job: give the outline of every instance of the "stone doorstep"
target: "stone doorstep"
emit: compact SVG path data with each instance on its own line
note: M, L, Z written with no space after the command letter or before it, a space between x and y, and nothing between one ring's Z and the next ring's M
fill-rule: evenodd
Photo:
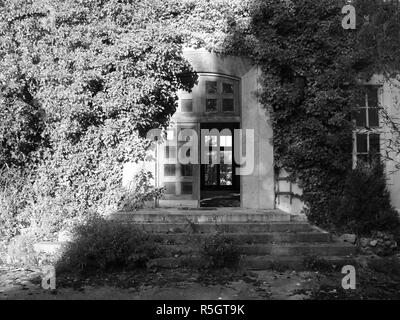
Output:
M305 232L315 230L308 223L302 222L262 222L256 223L252 222L240 223L225 223L221 224L213 223L206 223L194 224L192 225L188 223L148 223L147 222L134 224L139 228L147 232L170 233L185 233L189 232L196 233L212 233L217 231L231 233L255 233L278 232Z
M286 213L280 210L271 210L232 208L217 208L212 210L200 210L158 209L143 209L136 211L121 211L110 214L108 218L112 220L125 220L135 222L176 222L191 221L197 223L214 222L218 222L222 223L227 222L266 222L270 221L283 222L295 221L300 222L308 221L304 215L295 215Z
M341 243L333 243L289 243L267 244L253 244L249 245L243 244L238 244L238 249L241 254L248 256L263 256L267 255L276 256L325 256L344 256L356 254L356 246L348 245ZM168 256L177 257L184 255L198 254L201 244L193 243L192 244L182 245L161 245L162 252Z
M267 255L263 256L242 256L239 263L239 268L250 270L263 270L281 267L297 271L304 270L309 270L304 264L304 260L307 256L274 256ZM160 258L154 259L149 262L149 266L168 269L168 268L191 267L205 267L205 260L198 256L192 255L192 256L173 258ZM348 265L358 265L359 256L324 256L323 260L333 265L341 266Z
M281 232L259 233L255 233L251 234L247 233L229 233L228 236L236 241L243 243L279 243L314 242L314 243L321 242L330 242L332 239L330 233L323 233L312 231L307 232ZM209 237L209 234L205 233L200 234L192 233L191 234L185 233L151 233L150 236L153 239L173 242L177 244L185 244L189 242L193 242L204 241L205 238Z

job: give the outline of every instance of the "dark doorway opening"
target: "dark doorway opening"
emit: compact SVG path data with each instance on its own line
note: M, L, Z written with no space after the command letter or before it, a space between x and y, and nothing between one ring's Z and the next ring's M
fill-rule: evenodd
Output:
M200 173L200 187L201 198L200 203L200 207L240 207L240 177L235 174L235 169L237 165L234 160L234 129L239 129L239 123L202 123L200 128L209 130L201 134L201 157L202 161ZM208 160L208 164L203 162Z

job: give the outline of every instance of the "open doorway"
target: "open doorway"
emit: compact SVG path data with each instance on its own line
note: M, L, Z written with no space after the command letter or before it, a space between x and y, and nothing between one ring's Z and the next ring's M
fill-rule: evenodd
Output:
M208 159L208 164L202 163L200 173L200 193L201 197L200 204L201 207L240 207L240 177L235 174L235 170L236 164L234 160L234 129L239 129L239 123L202 123L200 128L209 130L205 134L201 134L201 140L202 152L204 152L204 159Z

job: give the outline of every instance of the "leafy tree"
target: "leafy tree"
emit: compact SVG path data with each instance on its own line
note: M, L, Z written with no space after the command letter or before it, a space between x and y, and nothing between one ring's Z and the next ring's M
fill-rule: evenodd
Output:
M142 160L145 156L148 143L143 137L150 128L166 126L176 107L178 89L190 90L197 78L188 62L182 57L182 37L178 30L158 22L160 11L160 3L155 1L79 1L29 1L9 0L2 3L0 9L0 82L1 86L0 131L0 167L14 165L34 172L33 193L25 210L32 221L42 227L44 233L59 229L63 223L87 214L88 210L103 212L115 209L121 194L122 166L124 162Z

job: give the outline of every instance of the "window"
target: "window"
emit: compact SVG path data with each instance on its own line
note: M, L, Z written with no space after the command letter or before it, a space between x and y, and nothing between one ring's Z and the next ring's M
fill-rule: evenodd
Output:
M214 112L218 111L217 108L217 99L206 99L206 112Z
M232 141L232 133L229 131L222 130L219 136L211 135L205 135L205 141L206 153L209 163L204 165L204 186L232 186L233 182L233 169L232 156L233 152ZM216 150L212 150L219 146L219 154ZM220 158L218 160L218 153ZM217 143L219 138L219 144Z
M353 134L354 147L353 148L353 169L360 163L370 163L380 157L380 142L378 102L379 101L378 88L377 86L371 86L369 85L364 87L364 94L361 101L359 110L355 115L355 120L356 128Z
M218 112L227 113L233 113L237 110L238 98L238 81L224 78L220 77L215 81L207 81L203 82L203 86L205 86L205 104L205 109L206 113Z
M355 118L357 127L366 127L368 128L379 127L378 104L378 88L375 86L365 86L365 92L360 102L360 106L359 110L356 114Z
M191 199L193 192L193 186L194 164L183 164L178 162L178 151L186 141L190 140L190 137L186 136L183 141L178 141L181 130L188 129L195 129L195 127L188 125L178 125L170 128L166 130L166 135L167 139L161 147L160 158L159 157L160 165L159 177L160 185L165 187L166 189L164 197L168 200L175 199L182 197L186 199ZM190 158L190 148L186 152L186 156Z

